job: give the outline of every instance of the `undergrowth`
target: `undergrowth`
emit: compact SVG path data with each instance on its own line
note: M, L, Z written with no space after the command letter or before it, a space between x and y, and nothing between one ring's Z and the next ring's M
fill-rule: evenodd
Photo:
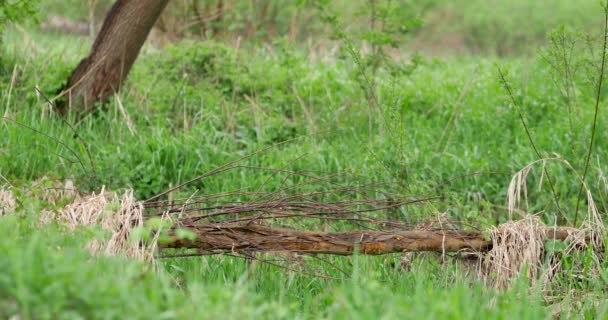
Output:
M595 105L604 105L608 88L597 86L601 46L597 38L563 28L549 35L549 44L534 58L456 57L438 59L420 57L381 63L390 53L390 39L377 42L370 60L361 60L365 38L387 36L380 32L357 39L342 37L342 53L321 62L288 39L276 38L270 45L237 47L220 41L181 41L161 49L146 46L123 89L109 103L85 118L68 118L76 127L72 129L54 115L50 99L88 48L87 42L73 36L47 34L25 28L8 28L0 56L0 184L16 193L16 209L0 219L0 271L0 316L32 318L210 318L384 318L547 318L558 313L565 317L602 318L605 314L606 265L597 252L578 252L576 256L561 254L565 247L551 246L564 267L551 291L545 293L519 278L505 291L495 291L472 279L467 270L422 255L406 271L398 257L329 258L350 280L335 280L294 273L269 265L223 257L160 259L154 267L125 259L92 256L81 248L98 231L80 228L74 235L57 225L38 226L38 214L42 209L58 210L65 202L47 203L28 186L41 183L41 189L54 187L44 181L73 179L83 192L99 191L102 185L112 190L133 189L138 199L145 199L237 159L240 167L194 182L170 196L177 197L233 191L281 191L301 183L299 176L255 169L272 168L332 177L317 186L322 191L336 183L354 185L380 181L379 198L395 193L412 199L438 197L430 202L387 212L387 217L413 224L441 215L483 229L509 220L515 212L537 214L545 224L577 223L594 204L601 217L608 211L607 128L602 116L594 123ZM463 26L480 48L498 48L500 55L520 50L493 20L469 15ZM535 160L539 165L526 172L525 194L515 211L507 201L510 178ZM539 27L520 39L535 39L545 30ZM580 197L582 170L586 189L594 198ZM471 12L482 5L474 2L463 7ZM589 147L591 127L595 124L594 143ZM484 42L497 40L509 48ZM367 11L360 19L376 18ZM427 8L436 8L434 1L426 1Z

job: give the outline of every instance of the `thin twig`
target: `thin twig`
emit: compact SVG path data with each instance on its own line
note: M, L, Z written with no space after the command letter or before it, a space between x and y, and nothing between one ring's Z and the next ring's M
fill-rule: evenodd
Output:
M525 120L525 118L517 102L510 86L501 68L498 67L499 76L504 87L508 94L508 95L518 114L523 127L525 131L531 145L539 160L543 158L541 154L535 143L531 133ZM557 209L561 216L566 218L562 211L560 206L558 197L554 185L553 181L546 167L543 167L544 174L546 175Z
M68 150L76 159L75 161L79 163L82 169L85 173L86 175L87 171L86 167L76 151L70 147L64 142L43 132L42 132L27 125L17 121L8 117L4 117L1 119L15 123L17 125L27 129L33 132L41 135L56 142Z
M235 164L250 158L256 155L261 154L273 148L304 138L318 134L324 133L326 131L322 132L304 135L276 143L259 150L227 163L210 171L200 175L194 178L158 194L144 201L144 203L148 203L185 186L194 182L208 177L216 174L236 168L241 167L241 166Z
M608 3L604 7L605 20L604 23L604 30L601 63L601 67L599 71L599 77L597 85L597 91L595 104L594 117L589 144L586 157L584 169L580 186L577 198L577 203L575 211L574 226L576 226L579 210L582 192L584 187L585 181L589 166L596 129L599 110L599 106L601 95L605 65L606 52L608 39Z
M93 175L94 180L98 180L94 162L88 145L84 140L78 133L74 126L67 121L64 117L60 117L63 123L64 123L70 128L73 133L75 138L78 139L83 146L86 152L91 168ZM58 111L56 106L36 85L35 89L37 93L41 96L52 106L54 110Z

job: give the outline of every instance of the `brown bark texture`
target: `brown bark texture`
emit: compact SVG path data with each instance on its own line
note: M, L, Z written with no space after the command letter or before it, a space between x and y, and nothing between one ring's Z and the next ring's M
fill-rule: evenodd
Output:
M79 112L87 110L96 102L104 102L118 90L127 76L141 49L150 31L169 1L167 0L117 0L109 11L87 57L83 59L73 72L63 90L67 97L57 106L60 113L65 114L71 110Z
M255 224L201 224L181 227L194 232L197 237L193 240L179 239L173 236L170 242L161 245L161 249L166 248L182 248L197 249L200 254L211 254L225 252L290 252L306 254L318 254L351 255L357 253L367 255L379 255L392 253L425 251L446 252L470 251L485 252L492 248L492 244L481 231L446 230L432 231L417 230L401 231L357 231L335 232L320 232L300 231L284 228L278 228ZM547 239L564 240L569 236L570 229L556 229L548 228L545 232Z

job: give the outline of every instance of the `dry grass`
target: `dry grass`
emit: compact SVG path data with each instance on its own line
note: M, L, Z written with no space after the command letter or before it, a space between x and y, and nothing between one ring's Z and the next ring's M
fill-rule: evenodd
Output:
M507 193L509 214L511 220L514 212L518 212L523 218L518 221L511 221L494 228L491 232L493 246L480 265L480 277L490 284L497 288L507 288L512 280L520 276L523 270L526 277L534 282L540 281L543 288L551 288L551 281L562 269L562 257L579 253L591 249L594 255L595 261L603 260L603 238L606 233L605 225L598 210L590 190L583 181L583 185L587 195L588 213L582 224L579 228L569 230L565 249L558 252L547 250L545 241L553 229L543 224L537 216L525 214L527 208L521 208L523 202L528 202L528 186L526 180L532 168L537 164L541 164L544 176L546 163L551 160L556 161L564 165L576 174L576 170L565 160L558 155L554 157L542 159L530 163L512 177ZM542 191L543 177L542 175L538 185L538 190ZM598 273L596 269L587 273ZM601 176L599 180L606 181ZM594 265L599 267L599 262Z
M493 244L492 248L487 254L481 265L481 277L492 285L497 288L507 288L511 280L519 276L521 271L525 269L526 275L529 279L536 279L542 270L545 250L544 245L546 226L535 216L529 216L519 221L511 221L494 228L491 232L491 236Z
M557 228L547 227L537 216L529 215L518 221L510 221L491 230L492 248L480 262L478 276L489 285L499 289L508 288L513 280L523 275L535 286L539 286L546 291L552 288L557 275L563 271L563 256L575 256L584 252L592 252L595 263L585 271L585 277L591 277L599 275L600 262L603 258L603 237L605 233L603 225L596 224L598 221L586 221L582 228L568 228L568 237L564 240L565 246L562 250L550 250L551 234ZM586 267L580 262L575 262L570 271L575 274L580 270L581 276Z
M14 211L16 207L16 202L15 197L13 193L10 189L5 187L1 187L0 190L0 216L2 216L9 213L14 212Z
M42 193L40 196L41 200L55 207L59 201L64 200L73 200L79 193L72 180L67 180L63 183L59 181L44 176L44 177L37 179L34 183L28 190L36 190L42 188Z
M98 226L109 233L109 237L102 239L95 239L88 243L87 248L94 254L102 254L112 256L122 255L138 260L151 261L153 257L152 252L152 246L139 242L133 241L129 238L134 227L143 227L143 204L135 199L132 190L128 190L122 195L106 191L102 188L101 192L85 196L77 195L73 202L55 212L47 210L42 212L40 219L43 223L55 221L73 230L81 226Z

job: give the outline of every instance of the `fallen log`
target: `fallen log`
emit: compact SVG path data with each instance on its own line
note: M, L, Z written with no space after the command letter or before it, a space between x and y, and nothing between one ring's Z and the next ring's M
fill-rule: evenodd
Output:
M432 225L423 229L408 229L407 225L369 218L353 216L364 212L401 206L382 202L372 203L377 207L356 211L347 206L341 210L340 203L334 203L327 209L328 205L309 201L281 201L235 204L193 209L183 205L181 211L172 208L173 204L168 205L159 202L158 206L167 213L206 212L198 215L189 215L175 219L168 217L172 224L168 234L163 234L162 240L147 244L129 240L131 228L143 225L146 218L143 213L145 208L144 204L134 200L132 192L127 192L120 198L115 194L107 193L102 190L101 194L75 198L74 202L61 209L58 214L51 212L41 217L42 221L58 220L73 229L79 225L102 225L112 232L111 241L103 248L103 252L140 252L150 248L150 255L154 249L193 249L197 251L191 255L206 255L222 253L285 252L305 254L351 255L357 253L368 255L380 255L393 253L431 251L438 252L457 252L462 251L486 253L498 246L507 246L506 250L514 253L513 246L543 246L528 240L566 240L570 237L576 245L583 247L598 239L596 231L564 227L547 227L536 216L498 226L492 234L476 230L460 230L450 226L459 225L447 222L439 224L440 229ZM262 223L266 217L278 221L290 219L310 219L315 218L357 223L357 227L372 226L390 227L390 230L358 230L335 232L305 231L272 226ZM108 216L106 205L112 201L120 203L120 209ZM202 222L203 219L231 216L233 221ZM518 231L510 237L501 237L496 243L497 235L508 234ZM190 231L177 237L179 228ZM150 203L150 208L156 208L157 203ZM326 213L330 209L336 213ZM515 239L516 245L510 242Z
M379 255L392 253L425 251L446 252L470 251L487 252L492 248L492 242L480 231L445 230L365 231L323 232L301 231L285 228L279 228L256 224L195 224L180 227L191 231L197 236L192 239L179 239L173 231L169 241L159 245L160 249L175 248L197 249L201 255L225 252L289 252L305 254L318 254L351 255L357 252L366 255ZM544 233L548 240L564 240L577 229L569 228L547 228Z

